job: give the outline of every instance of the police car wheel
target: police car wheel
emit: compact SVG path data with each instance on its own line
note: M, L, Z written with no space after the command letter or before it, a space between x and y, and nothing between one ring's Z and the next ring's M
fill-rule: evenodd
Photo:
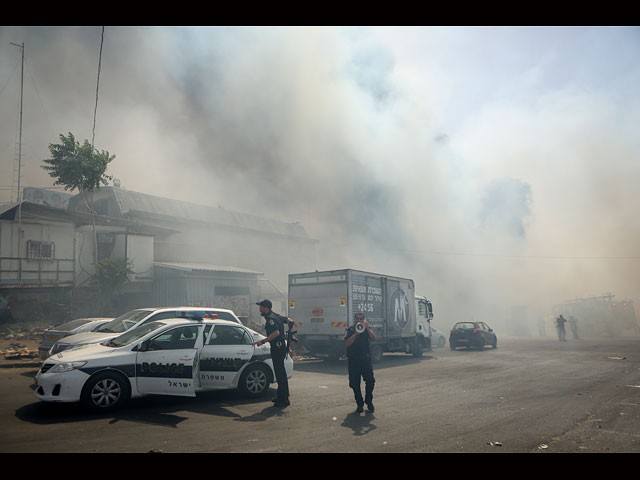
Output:
M117 409L125 403L128 399L130 394L126 379L122 375L111 372L102 372L91 377L84 387L82 392L81 399L82 403L91 410L102 411L109 411Z
M249 366L242 374L239 384L239 388L243 394L253 397L256 397L266 393L269 389L270 381L269 375L265 367L261 365L256 365L252 366Z

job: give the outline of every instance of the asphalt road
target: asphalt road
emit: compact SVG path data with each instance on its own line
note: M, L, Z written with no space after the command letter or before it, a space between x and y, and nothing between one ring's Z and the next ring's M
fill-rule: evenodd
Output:
M34 368L0 369L0 423L3 433L0 440L0 452L308 452L519 452L523 453L600 452L640 453L640 339L584 339L562 343L549 338L500 338L498 350L472 351L437 348L418 359L402 354L387 354L375 368L375 413L356 414L352 394L347 385L345 360L332 365L319 361L297 362L290 385L292 406L282 409L271 407L270 395L259 400L248 400L233 392L207 392L195 398L149 397L133 400L122 410L111 415L87 413L77 405L41 403L30 390Z

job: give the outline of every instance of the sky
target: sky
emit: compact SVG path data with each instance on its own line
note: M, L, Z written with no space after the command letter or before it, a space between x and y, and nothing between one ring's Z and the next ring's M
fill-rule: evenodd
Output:
M415 279L417 292L430 297L445 329L452 321L496 318L514 304L548 313L554 302L612 292L619 298L640 299L640 129L640 27L105 27L100 60L102 27L0 27L0 203L15 199L20 88L20 49L11 43L25 44L22 171L21 186L52 187L54 182L40 166L61 134L73 133L77 140L92 139L96 99L95 147L116 156L106 171L128 189L302 224L318 245L318 269L354 268Z

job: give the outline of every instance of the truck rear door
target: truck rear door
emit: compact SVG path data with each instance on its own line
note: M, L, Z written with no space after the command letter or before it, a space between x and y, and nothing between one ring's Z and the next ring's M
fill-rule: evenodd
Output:
M346 274L325 274L321 271L319 275L303 274L290 276L288 316L294 321L298 336L315 336L322 337L340 335L344 335L348 319L348 311L347 300L348 296Z

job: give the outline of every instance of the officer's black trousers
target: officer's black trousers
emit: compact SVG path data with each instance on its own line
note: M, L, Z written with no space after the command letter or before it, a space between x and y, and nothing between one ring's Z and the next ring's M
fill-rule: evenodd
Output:
M372 363L369 356L365 356L361 357L348 357L349 385L354 392L355 400L358 405L363 405L364 401L368 404L372 402L375 381L373 371ZM364 379L365 385L365 396L363 401L361 390L361 378Z
M288 381L284 362L287 352L287 348L272 348L271 353L277 385L277 398L281 400L288 400L289 394Z

